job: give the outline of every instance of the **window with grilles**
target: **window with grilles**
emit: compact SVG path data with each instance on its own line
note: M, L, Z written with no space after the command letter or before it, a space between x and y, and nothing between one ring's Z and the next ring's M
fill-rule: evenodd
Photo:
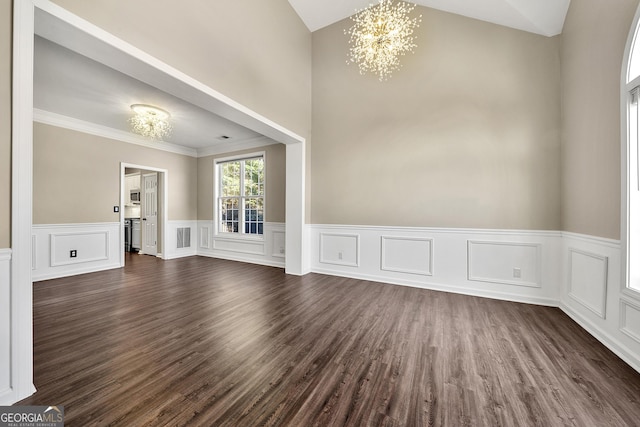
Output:
M265 182L264 170L265 163L263 155L244 159L237 159L217 163L218 179L218 233L254 235L263 235L264 222Z

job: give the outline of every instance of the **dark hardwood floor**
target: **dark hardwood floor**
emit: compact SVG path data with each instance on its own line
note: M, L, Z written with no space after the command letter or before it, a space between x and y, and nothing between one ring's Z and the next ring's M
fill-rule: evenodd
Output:
M304 277L286 276L280 269L198 257L163 262L149 256L127 256L127 268L34 283L35 382L38 392L19 405L64 405L67 426L317 426L613 426L640 425L640 376L557 309L311 274Z

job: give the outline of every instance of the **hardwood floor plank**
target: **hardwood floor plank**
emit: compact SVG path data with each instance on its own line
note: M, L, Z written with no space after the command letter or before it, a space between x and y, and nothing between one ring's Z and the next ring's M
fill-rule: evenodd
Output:
M301 277L285 275L280 269L198 257L162 261L151 257L127 254L126 268L34 283L34 373L37 393L18 404L64 405L67 426L484 426L631 426L640 424L640 375L605 348L558 309L312 274Z

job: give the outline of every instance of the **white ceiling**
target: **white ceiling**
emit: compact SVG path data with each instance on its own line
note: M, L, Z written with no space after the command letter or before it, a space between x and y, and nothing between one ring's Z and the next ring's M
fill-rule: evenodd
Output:
M132 114L130 105L137 103L156 105L170 112L173 130L165 142L180 147L185 147L195 155L229 151L253 145L263 145L270 142L260 134L185 101L36 35L34 62L34 108L43 112L54 114L128 134L133 138L137 137L131 133L128 121ZM167 143L159 146L169 147ZM230 138L223 139L223 135Z
M546 36L553 36L561 33L568 8L570 0L415 0L416 4L521 30ZM377 2L374 0L289 0L289 2L307 26L312 32L337 22L352 15L357 11Z

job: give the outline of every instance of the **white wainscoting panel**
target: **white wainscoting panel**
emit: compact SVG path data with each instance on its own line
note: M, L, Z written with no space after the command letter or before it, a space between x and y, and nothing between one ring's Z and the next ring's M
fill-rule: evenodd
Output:
M240 253L251 255L257 255L261 256L265 255L265 246L264 239L237 239L229 237L215 237L213 247L216 250Z
M623 298L623 287L621 271L621 252L620 241L567 232L562 232L562 257L564 265L562 279L562 290L560 308L586 330L640 373L640 341L636 338L640 337L640 301L632 298Z
M592 253L573 248L569 248L569 296L599 316L604 319L606 315L607 281L608 279L608 260L607 256Z
M640 343L640 304L623 299L620 299L620 329L623 333L639 343Z
M271 248L273 249L271 253L272 257L285 258L286 254L285 247L286 239L286 235L284 230L280 231L274 229L272 235L273 236Z
M476 241L468 240L468 280L521 286L541 287L541 245L534 243L526 243L491 241Z
M320 243L319 262L323 264L331 264L344 266L359 267L359 240L360 236L356 234L330 233L326 233L320 232Z
M120 222L112 223L34 225L32 229L33 255L33 280L37 281L98 271L120 267L120 250L122 245L120 239ZM77 251L77 255L74 259L70 255L71 250Z
M50 266L55 267L73 264L89 263L97 261L109 260L109 232L106 230L96 230L98 231L52 233L49 235L50 239ZM70 252L75 251L77 257L71 257Z
M171 220L167 222L167 227L165 239L165 248L162 248L164 259L172 259L191 256L196 256L198 249L196 240L196 236L200 236L200 242L202 237L199 231L197 232L198 223L196 220L188 221ZM179 228L189 228L190 230L191 242L189 247L179 248L178 247L177 237Z
M203 226L199 228L199 248L205 249L209 249L211 248L210 241L211 235L211 231L210 227L206 226Z
M10 304L11 300L11 249L0 249L0 402L3 402L3 396L11 395L11 374L12 370L11 361L11 308Z
M393 227L337 225L308 225L311 247L311 268L313 272L416 287L546 305L557 306L560 294L559 282L562 264L559 257L561 237L560 232ZM468 241L478 242L471 257L473 262L472 277L486 279L482 281L469 279L468 250ZM521 277L513 278L513 268L519 268Z
M221 235L215 235L215 229L213 221L197 221L198 234L201 242L208 240L210 248L200 244L197 250L197 255L205 256L284 268L285 264L285 223L279 223L265 222L262 237L249 237Z
M392 236L381 236L381 269L389 271L429 276L433 276L433 239L429 238L406 237Z

